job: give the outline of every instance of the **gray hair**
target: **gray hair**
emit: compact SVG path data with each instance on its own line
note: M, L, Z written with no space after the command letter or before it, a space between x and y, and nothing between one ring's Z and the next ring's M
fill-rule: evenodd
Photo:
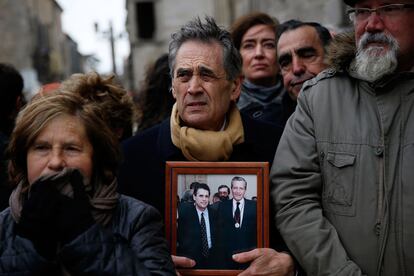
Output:
M244 186L246 190L247 186L247 181L245 180L246 179L240 176L236 176L232 178L231 183L231 189L233 186L233 182L235 181L244 182Z
M206 16L204 24L199 17L197 17L180 28L180 30L171 35L172 39L169 45L169 54L168 58L171 77L174 78L174 71L176 55L183 43L190 40L194 40L209 43L217 42L223 47L223 64L228 80L234 80L241 74L242 60L238 50L234 46L229 32L224 29L220 28L212 17Z

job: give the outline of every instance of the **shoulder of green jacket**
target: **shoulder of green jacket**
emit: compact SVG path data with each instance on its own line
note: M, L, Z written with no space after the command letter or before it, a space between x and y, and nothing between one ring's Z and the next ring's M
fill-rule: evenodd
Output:
M303 84L302 90L304 90L313 86L319 82L325 79L332 78L338 71L334 68L328 68L318 74L317 76L307 81Z

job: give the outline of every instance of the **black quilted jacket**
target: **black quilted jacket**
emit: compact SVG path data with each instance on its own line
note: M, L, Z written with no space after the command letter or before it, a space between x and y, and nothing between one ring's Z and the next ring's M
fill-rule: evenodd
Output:
M58 274L71 275L175 275L174 267L170 257L166 242L163 237L161 219L159 213L152 207L142 202L126 196L121 196L119 204L114 214L112 222L105 228L96 224L59 250L57 256L57 261L48 261L38 254L30 241L14 234L15 223L11 216L9 207L0 214L0 275L54 275Z

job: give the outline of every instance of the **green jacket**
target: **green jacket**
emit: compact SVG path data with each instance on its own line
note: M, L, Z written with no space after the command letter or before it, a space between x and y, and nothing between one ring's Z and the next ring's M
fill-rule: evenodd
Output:
M309 275L414 275L414 73L408 72L385 77L378 82L370 83L354 78L341 67L328 69L306 83L299 97L296 111L289 120L279 144L271 172L271 192L277 209L276 224L291 251Z

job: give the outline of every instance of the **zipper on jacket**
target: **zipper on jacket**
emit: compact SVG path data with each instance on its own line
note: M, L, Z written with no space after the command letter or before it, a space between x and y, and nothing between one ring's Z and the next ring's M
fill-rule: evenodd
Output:
M385 194L385 186L384 188L385 180L385 152L385 147L383 143L381 143L381 146L378 146L375 152L379 159L379 163L378 174L379 177L378 182L378 194L377 211L377 215L375 227L375 232L379 239L379 246L380 246L377 259L377 265L376 274L377 276L382 275L383 264L383 260L385 249L386 241L386 237L388 234L387 219L385 216L387 205ZM384 141L384 139L381 140Z
M377 213L377 215L375 227L375 232L377 236L379 236L381 231L382 217L384 205L384 159L383 146L381 146L376 149L376 154L379 158L379 167L378 192Z

